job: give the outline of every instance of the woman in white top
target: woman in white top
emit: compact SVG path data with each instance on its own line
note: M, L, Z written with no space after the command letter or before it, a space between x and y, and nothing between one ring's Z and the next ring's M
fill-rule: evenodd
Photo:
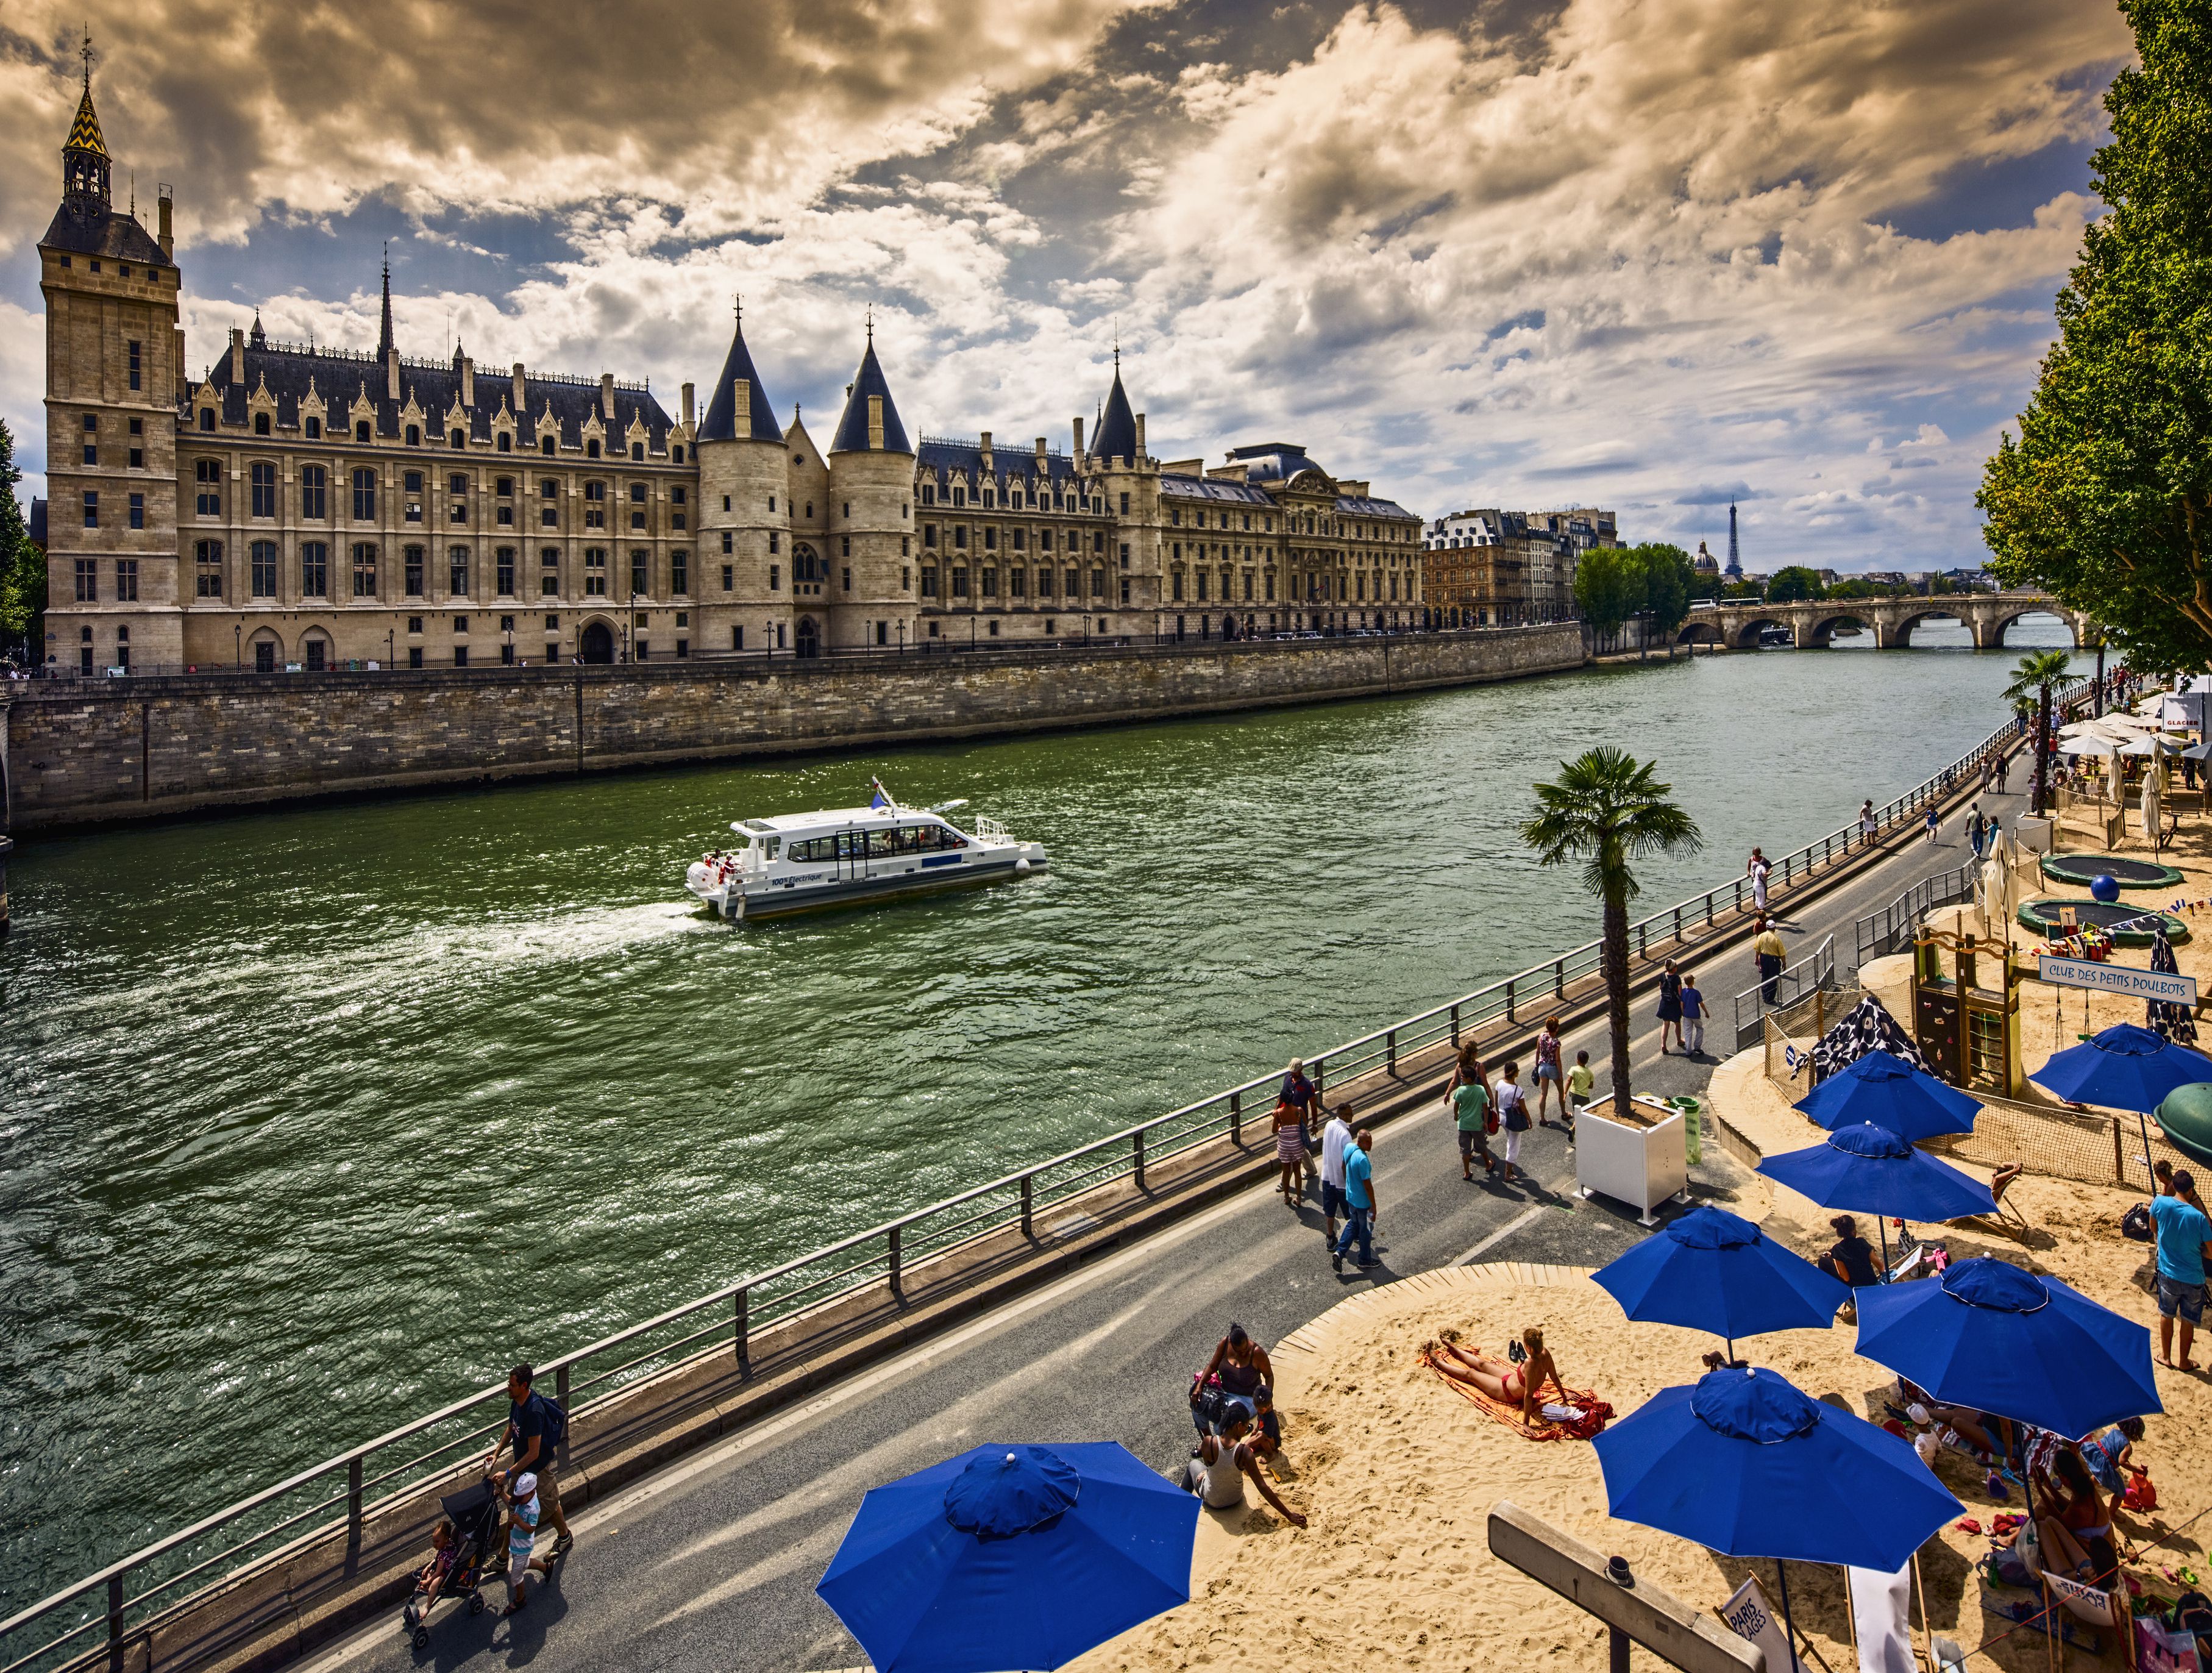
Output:
M1249 1475L1267 1503L1293 1526L1305 1527L1308 1519L1285 1505L1259 1467L1254 1451L1245 1439L1252 1421L1242 1408L1234 1408L1222 1423L1219 1434L1203 1437L1189 1462L1182 1484L1212 1510L1231 1510L1244 1505L1243 1480Z
M1760 848L1755 846L1747 864L1747 873L1751 879L1754 910L1764 912L1767 905L1767 880L1771 867Z

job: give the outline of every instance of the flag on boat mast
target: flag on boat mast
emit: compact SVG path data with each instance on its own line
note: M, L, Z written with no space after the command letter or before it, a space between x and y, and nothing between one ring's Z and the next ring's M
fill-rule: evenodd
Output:
M872 797L870 805L871 811L884 811L895 808L895 801L881 784L879 779L872 777Z

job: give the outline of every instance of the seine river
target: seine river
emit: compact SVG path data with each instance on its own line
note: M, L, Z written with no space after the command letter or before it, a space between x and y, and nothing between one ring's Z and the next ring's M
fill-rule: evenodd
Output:
M1706 832L1707 852L1650 866L1644 898L1655 907L1737 873L1752 843L1781 853L1917 782L2002 722L2008 655L1918 648L1729 655L1393 700L776 765L665 771L191 822L23 845L12 873L16 928L0 966L0 1615L149 1538L455 1395L783 1257L1474 987L1595 934L1597 912L1570 873L1540 872L1516 838L1536 779L1594 742L1654 757ZM738 816L854 804L874 774L911 804L960 797L1050 847L1050 874L986 891L743 929L689 911L681 872ZM2015 627L2014 643L2067 642L2050 620Z

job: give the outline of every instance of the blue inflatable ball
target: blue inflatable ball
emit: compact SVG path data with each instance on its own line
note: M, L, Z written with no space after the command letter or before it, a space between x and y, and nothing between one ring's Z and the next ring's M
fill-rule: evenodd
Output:
M2118 900L2120 891L2119 885L2110 873L2103 873L2094 877L2090 885L2090 891L2094 899L2101 903L2111 903Z

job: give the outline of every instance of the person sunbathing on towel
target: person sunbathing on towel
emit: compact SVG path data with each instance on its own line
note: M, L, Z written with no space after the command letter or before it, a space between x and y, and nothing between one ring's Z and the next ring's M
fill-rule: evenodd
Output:
M1447 1341L1437 1342L1434 1367L1450 1379L1471 1385L1492 1399L1519 1406L1524 1421L1533 1419L1541 1410L1543 1390L1547 1384L1556 1391L1562 1404L1567 1402L1567 1392L1538 1328L1531 1327L1522 1331L1522 1341L1528 1354L1524 1365L1494 1360Z

